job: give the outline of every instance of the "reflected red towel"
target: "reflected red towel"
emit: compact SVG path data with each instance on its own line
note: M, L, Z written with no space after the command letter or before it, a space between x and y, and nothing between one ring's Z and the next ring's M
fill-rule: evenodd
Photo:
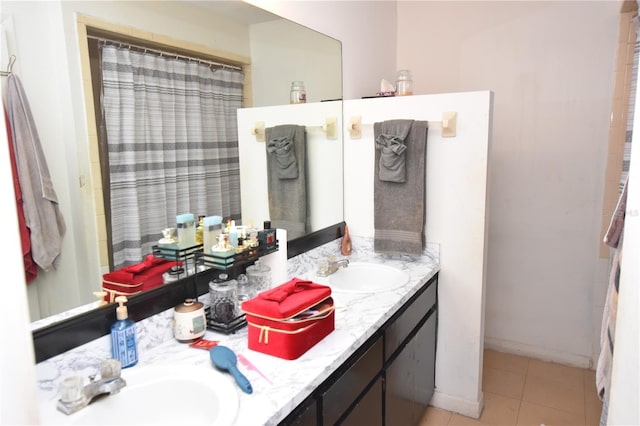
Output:
M5 107L4 111L11 166L13 178L19 227L23 257L24 266L27 284L31 282L37 277L38 272L38 268L34 261L31 253L30 232L26 224L23 208L22 192L19 184L12 133L9 123L7 112Z

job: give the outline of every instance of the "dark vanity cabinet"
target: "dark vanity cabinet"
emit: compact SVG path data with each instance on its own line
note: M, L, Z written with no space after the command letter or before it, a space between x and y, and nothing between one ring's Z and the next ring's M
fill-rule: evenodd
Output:
M366 426L385 425L417 425L434 392L437 325L437 273L364 344L319 387L314 392L310 397L288 416L281 424L286 425L341 425Z

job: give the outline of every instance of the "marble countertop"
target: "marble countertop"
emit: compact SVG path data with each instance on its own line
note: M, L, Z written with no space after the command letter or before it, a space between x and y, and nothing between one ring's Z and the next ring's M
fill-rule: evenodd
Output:
M333 292L332 296L336 307L334 331L296 360L286 360L247 349L247 331L246 327L231 335L207 331L204 339L215 340L247 358L260 372L250 371L238 362L239 369L252 382L253 394L246 394L237 389L240 402L240 406L235 424L240 425L260 424L273 425L281 421L322 383L338 367L343 363L401 307L424 284L439 271L439 246L429 243L422 256L416 259L405 256L388 256L374 253L371 239L354 239L350 262L362 261L385 264L406 271L411 277L406 285L390 291L366 294L352 294ZM208 351L201 349L191 348L174 340L164 326L161 336L143 336L148 343L145 347L139 348L140 356L138 366L160 363L176 365L199 365L212 369ZM57 383L73 371L87 370L88 365L96 365L96 359L104 355L105 347L92 350L92 354L84 353L80 348L75 356L63 357L39 364L37 368L41 402L55 405ZM322 257L339 255L338 242L332 242L288 261L288 276L313 279L317 260ZM171 312L158 315L153 320L159 323L170 320ZM138 328L139 334L150 334L153 327ZM225 374L228 380L233 381L230 375ZM109 344L104 338L103 346Z

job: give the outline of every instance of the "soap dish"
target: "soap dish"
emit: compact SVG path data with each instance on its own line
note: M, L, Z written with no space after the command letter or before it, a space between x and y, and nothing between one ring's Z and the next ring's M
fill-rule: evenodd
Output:
M206 307L205 312L207 323L207 329L225 334L233 334L240 329L247 325L246 316L245 314L238 316L228 323L223 323L215 321L211 318L210 311L210 307Z

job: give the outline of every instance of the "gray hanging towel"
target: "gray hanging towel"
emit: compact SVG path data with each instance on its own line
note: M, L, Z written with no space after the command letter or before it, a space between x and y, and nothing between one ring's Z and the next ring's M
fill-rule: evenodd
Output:
M279 179L296 179L298 176L298 169L297 160L295 154L295 147L294 138L296 129L293 127L289 127L275 133L282 134L266 140L268 154L271 159L272 171L277 175Z
M8 77L7 100L7 108L14 146L19 180L23 197L23 206L26 224L30 231L32 253L34 262L45 271L57 267L62 249L62 240L66 230L66 226L58 204L57 196L55 192L37 130L28 101L21 82L16 75L12 74Z
M381 132L375 139L376 149L380 151L380 155L378 165L378 178L383 181L403 183L406 181L406 158L405 154L406 148L405 140L411 127L413 120L390 120L383 122Z
M306 170L306 135L304 126L292 125L280 125L265 129L265 134L267 157L268 198L270 219L273 227L287 230L288 239L297 238L306 234L309 222L308 213L307 181Z
M426 183L426 154L428 122L424 121L402 120L394 120L387 122L374 123L374 135L376 142L390 126L408 125L409 129L404 141L405 171L405 182L388 181L380 179L380 160L382 153L378 148L375 152L374 191L374 251L381 253L419 255L423 252L425 239L424 230L426 203L425 187Z

